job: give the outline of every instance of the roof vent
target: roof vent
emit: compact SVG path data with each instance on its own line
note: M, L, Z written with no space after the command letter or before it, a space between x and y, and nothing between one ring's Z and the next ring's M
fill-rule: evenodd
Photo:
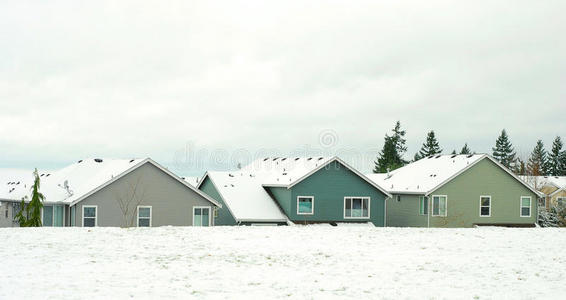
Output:
M94 161L98 163L102 163L103 161L103 160L99 158L95 158Z
M473 157L473 154L471 154L465 157L469 158Z
M441 157L441 155L439 155L435 157L437 159Z
M308 161L312 160L312 157L310 157L307 159Z
M80 163L83 161L83 160L82 159L77 162Z
M453 158L454 158L458 155L456 154L455 154L450 157Z
M323 157L321 157L317 159L319 160L319 161L323 159Z
M295 158L295 161L299 160L301 158Z
M279 158L273 158L273 161L275 161Z
M431 156L427 157L429 159L433 158L432 154Z
M17 185L21 184L20 183L19 180L16 184Z
M286 173L282 173L283 176L285 176L289 173L284 172Z
M282 161L284 161L288 158L283 158Z
M135 159L132 159L128 162L130 163L134 162Z
M49 173L48 175L47 173L45 177L48 177L52 174Z
M230 173L227 175L230 177L234 177L234 175Z
M43 173L39 175L41 176L39 177L42 177L46 174Z
M233 183L232 185L231 183L231 187L234 187Z
M266 161L270 158L266 157L268 158L264 158L263 161Z

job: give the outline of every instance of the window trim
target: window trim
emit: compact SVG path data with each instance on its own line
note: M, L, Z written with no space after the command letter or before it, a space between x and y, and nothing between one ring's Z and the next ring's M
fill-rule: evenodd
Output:
M371 197L365 196L345 196L344 199L343 215L344 219L370 219L371 217ZM347 199L362 199L362 208L363 206L363 199L367 199L368 201L368 216L366 217L363 216L359 217L351 217L353 216L347 217L346 214L346 203Z
M431 196L432 200L431 211L431 216L434 217L447 217L448 213L448 199L447 195L433 195ZM435 215L434 212L434 197L445 197L445 214L443 215L439 215L441 214Z
M208 227L211 227L212 225L212 215L211 217L212 207L210 206L193 206L192 213L192 226L195 227L205 227L201 225L203 224L197 226L196 224L195 226L195 210L198 209L207 209L209 210Z
M314 215L314 209L315 201L314 196L297 196L297 215ZM311 212L309 213L299 212L299 199L302 198L311 199L312 203Z
M420 216L427 216L428 214L429 203L428 202L428 197L423 195L424 196L419 196L418 201L418 212ZM423 200L427 202L426 209L424 209L424 204L423 206L423 210L421 213L421 201L423 201Z
M520 199L520 217L524 217L527 218L531 217L532 213L532 197L530 196L521 196ZM528 205L529 211L529 215L527 216L522 214L522 209L527 207L528 206L523 206L522 200L525 198L528 198L529 200L529 207Z
M491 217L492 205L492 196L490 195L481 195L479 201L479 217ZM482 203L482 198L489 198L489 206L483 206ZM484 207L488 207L489 209L489 214L487 215L482 215L482 208Z
M85 208L95 208L95 216L94 218L95 222L94 227L97 227L98 225L97 218L98 220L98 205L82 205L81 222L81 227L85 227L84 224L85 216L84 211L85 213ZM88 217L91 218L93 217Z
M140 217L139 212L140 208L149 208L150 211L149 216L149 227L152 227L152 206L137 206L137 216L136 221L137 227L140 227L139 224ZM143 217L143 219L148 219L147 217Z

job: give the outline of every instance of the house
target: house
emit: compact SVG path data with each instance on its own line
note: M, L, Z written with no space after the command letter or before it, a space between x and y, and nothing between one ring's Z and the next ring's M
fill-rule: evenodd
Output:
M219 209L215 223L219 225L276 225L293 224L370 222L377 226L385 226L386 198L391 197L388 193L368 178L337 157L269 157L256 160L239 170L230 172L207 172L198 184L198 188L218 201L223 207Z
M128 227L133 226L146 227L170 225L183 226L214 226L213 214L216 208L221 207L218 202L186 182L165 168L149 158L124 160L108 159L84 159L55 172L40 172L40 191L45 197L42 213L43 226L77 226L82 227L105 226ZM13 220L20 208L21 199L30 194L30 188L33 184L33 177L30 171L28 178L18 181L10 180L3 183L0 192L0 202L9 204L12 209L0 217L2 225L19 226Z
M524 176L521 178L534 188L540 192L544 194L544 196L541 200L539 204L542 208L549 209L552 207L557 207L562 208L566 207L566 176Z
M387 226L410 227L472 227L478 225L517 226L535 226L537 219L537 199L542 195L489 155L482 154L472 155L440 155L427 157L386 174L369 174L370 178L394 196L387 206Z

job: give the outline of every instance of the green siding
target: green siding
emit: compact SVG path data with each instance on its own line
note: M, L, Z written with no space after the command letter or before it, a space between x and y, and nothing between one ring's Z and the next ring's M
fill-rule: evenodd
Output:
M535 224L537 217L537 195L491 161L486 158L432 193L430 199L435 195L447 195L447 217L430 217L430 227L470 227L476 224ZM480 217L480 198L483 194L491 196L491 217ZM520 217L520 196L528 196L532 197L531 206L531 217Z
M218 208L218 214L214 221L215 226L227 225L236 225L237 223L235 219L230 212L219 193L214 186L213 182L211 181L209 177L206 177L202 183L199 188L201 190L211 197L219 202L222 206L222 208Z
M290 195L276 189L271 189L283 209L291 221L299 223L304 222L371 222L377 226L384 226L384 213L385 195L369 183L342 165L338 162L334 162L308 177L290 189ZM349 196L358 197L370 197L370 219L344 219L344 198ZM314 215L297 215L297 196L314 196Z
M399 195L395 194L392 199L388 200L387 205L387 226L396 227L427 227L427 215L419 215L419 195ZM397 196L400 196L400 201L397 201Z
M272 197L275 199L278 204L283 210L288 217L290 213L292 208L291 203L291 196L292 198L291 190L286 188L280 187L270 187L272 188L267 188Z

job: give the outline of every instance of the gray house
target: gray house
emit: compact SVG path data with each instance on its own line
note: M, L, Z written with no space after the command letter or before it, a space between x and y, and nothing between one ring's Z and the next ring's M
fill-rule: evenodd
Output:
M43 225L59 227L66 226L90 227L99 226L130 227L146 227L172 225L177 226L214 226L213 216L217 208L222 207L218 202L186 182L165 168L149 158L145 159L118 160L112 159L88 159L79 161L58 171L40 173L41 181L41 191L46 197L42 214ZM0 226L19 226L13 219L20 208L20 200L29 193L33 178L30 171L29 177L24 180L9 180L3 183L0 192L1 207L7 210L0 217Z

